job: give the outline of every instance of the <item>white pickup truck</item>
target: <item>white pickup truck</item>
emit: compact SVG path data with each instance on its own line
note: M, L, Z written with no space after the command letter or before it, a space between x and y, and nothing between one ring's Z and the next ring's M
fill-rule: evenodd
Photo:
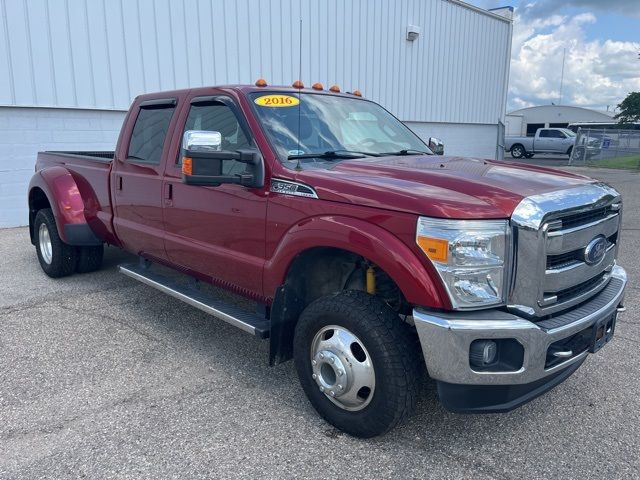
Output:
M539 128L533 137L519 136L507 136L505 139L505 150L510 152L513 158L530 158L539 153L548 153L565 154L571 156L576 136L574 132L568 129L562 128Z

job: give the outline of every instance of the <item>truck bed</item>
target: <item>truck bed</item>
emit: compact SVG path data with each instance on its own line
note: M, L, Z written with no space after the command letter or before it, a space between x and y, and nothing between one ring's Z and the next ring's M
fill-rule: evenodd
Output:
M63 156L79 157L91 161L99 161L103 162L106 161L110 163L113 160L115 152L113 151L45 151L43 152L39 152L39 154L49 154L62 157Z
M110 200L110 178L111 164L114 157L114 151L44 151L37 154L36 171L58 166L63 167L71 173L81 193L83 199L91 199L92 201L84 201L88 208L85 212L86 220L96 235L109 243L114 243L116 238L113 232L112 217L113 213Z

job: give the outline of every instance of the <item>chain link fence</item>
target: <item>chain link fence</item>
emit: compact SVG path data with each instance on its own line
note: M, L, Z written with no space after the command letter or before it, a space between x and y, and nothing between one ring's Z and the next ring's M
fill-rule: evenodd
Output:
M575 143L568 165L582 166L581 165L610 168L619 168L640 169L640 131L636 130L612 129L585 129L579 128Z

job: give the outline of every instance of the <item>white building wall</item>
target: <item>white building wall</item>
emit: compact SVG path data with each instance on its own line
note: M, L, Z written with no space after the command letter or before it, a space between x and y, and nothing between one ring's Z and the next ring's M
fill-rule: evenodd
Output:
M366 97L381 103L403 120L494 124L503 117L511 33L511 21L453 0L169 0L4 0L0 2L0 65L6 74L0 76L0 105L69 107L126 110L134 96L147 92L210 85L252 82L262 76L272 84L288 85L300 75L307 84L319 81L327 85L337 83L346 90L360 89ZM412 42L406 40L406 27L411 24L422 28L419 38ZM302 22L302 66L299 65L299 18Z
M422 137L437 136L444 138L446 153L495 156L495 124L504 119L512 27L510 19L452 0L141 0L0 0L0 165L0 227L25 224L26 208L16 196L33 169L37 149L113 149L120 120L134 97L146 92L211 85L253 82L261 76L273 85L287 85L299 77L308 85L318 81L328 87L336 82L344 90L360 89L366 97L382 104L403 121L411 122ZM77 128L67 121L66 133L43 126L46 117L75 118ZM420 37L411 43L405 39L409 24L421 27ZM94 129L95 118L108 118L109 128L101 137L99 129ZM299 60L300 17L302 21L302 64ZM15 125L16 121L23 122L24 134Z
M429 137L436 137L442 140L445 145L445 154L455 156L469 156L494 159L496 158L496 147L498 131L497 125L468 124L440 124L416 122L407 122L406 124L419 136L428 142Z
M522 114L507 114L505 117L505 136L517 136L526 135L526 126L524 122L524 118Z
M43 150L112 150L116 142L125 113L117 111L27 108L13 108L0 108L0 226L15 226L28 224L27 186L33 173L37 152Z
M507 135L526 135L527 124L543 124L546 128L552 123L598 122L613 122L613 112L604 112L581 107L566 105L542 105L515 110L506 115L507 131Z

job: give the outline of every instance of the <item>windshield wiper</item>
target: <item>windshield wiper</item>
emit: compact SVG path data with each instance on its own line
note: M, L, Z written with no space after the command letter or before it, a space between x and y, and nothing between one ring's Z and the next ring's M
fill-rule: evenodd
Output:
M353 159L362 158L366 156L376 157L380 154L369 152L345 150L335 150L333 151L319 152L302 154L290 155L287 157L289 161L290 160L310 158L331 159Z
M413 149L403 149L398 151L392 152L386 152L378 155L381 156L381 155L388 156L395 156L418 155L432 155L432 153L424 151Z

